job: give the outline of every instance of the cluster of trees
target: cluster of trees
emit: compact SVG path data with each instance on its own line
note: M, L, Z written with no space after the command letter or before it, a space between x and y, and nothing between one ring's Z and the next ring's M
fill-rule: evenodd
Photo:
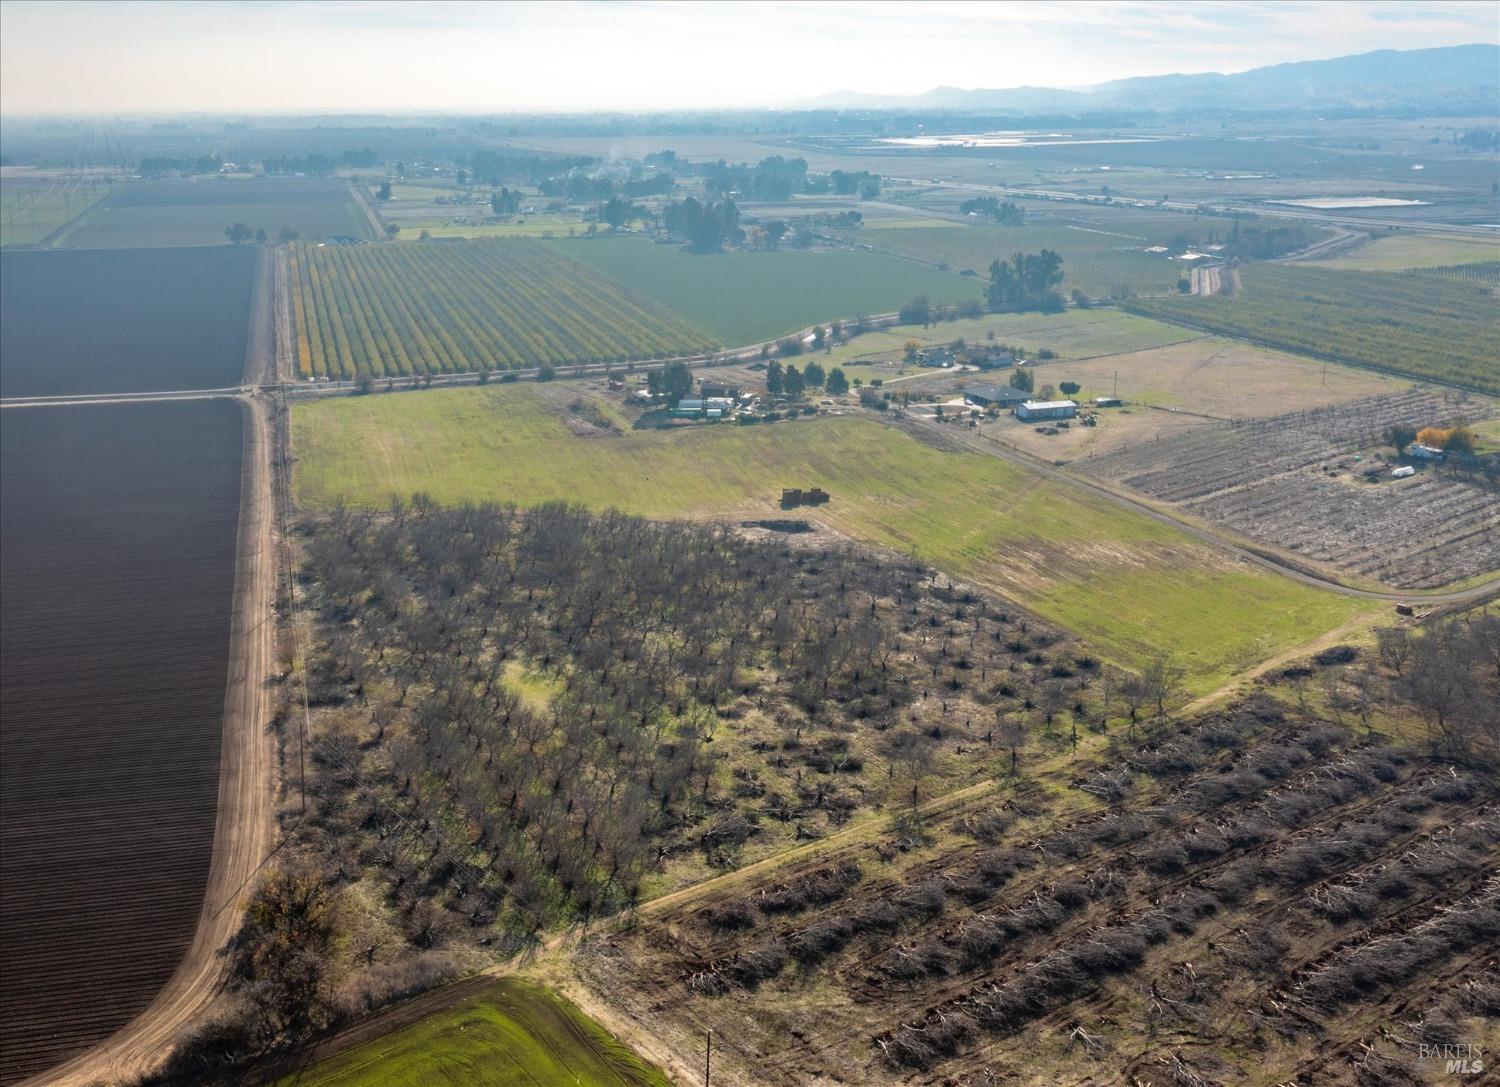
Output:
M1450 453L1471 454L1475 451L1475 440L1473 432L1467 425L1459 424L1452 427L1425 427L1415 432L1403 427L1392 427L1388 435L1394 439L1405 439L1397 447L1398 453L1413 441L1434 448L1438 448Z
M512 190L503 186L491 194L490 201L490 206L494 215L504 217L513 216L518 213L522 205L522 193L518 190Z
M662 224L667 232L687 241L695 251L712 252L721 250L726 244L737 244L744 238L739 223L739 211L733 200L725 198L722 202L704 204L689 196L685 201L668 203L661 214Z
M225 237L236 246L253 239L257 244L264 244L269 240L267 232L264 228L252 228L245 224L237 221L225 229ZM287 243L297 240L300 236L299 232L290 226L283 226L277 236L280 242Z
M282 156L264 159L262 165L266 174L285 175L327 176L342 168L370 169L376 165L378 160L374 151L367 148L358 150L346 150L337 155L310 154L298 156Z
M977 318L983 314L983 306L978 299L970 299L956 303L932 302L927 295L919 295L907 301L898 309L898 319L900 324L920 324L924 327L944 321Z
M1063 298L1056 289L1063 281L1063 259L1056 251L1044 249L1038 254L1015 253L1009 263L996 260L990 264L990 283L985 294L989 307L993 312L1021 312L1030 311L1057 312L1063 308Z
M1444 619L1417 632L1401 626L1377 631L1379 664L1384 668L1385 697L1409 704L1423 718L1434 753L1493 766L1500 762L1500 614L1486 612ZM1356 711L1367 724L1380 681L1371 669L1351 673L1352 697L1348 690L1339 693L1337 704Z
M337 509L310 527L306 579L320 619L319 647L310 667L311 699L323 708L309 767L310 816L298 837L334 887L372 870L381 878L413 948L432 947L457 930L499 931L517 945L560 918L593 916L634 902L642 875L675 843L694 842L721 813L713 798L713 744L719 708L738 697L748 672L764 669L806 715L857 707L869 722L886 719L910 696L892 688L898 635L873 604L900 575L836 551L808 560L716 527L658 524L552 504L522 513L503 507L441 508L419 497L381 517ZM513 677L526 672L551 697L520 696Z
M594 174L584 171L573 171L566 174L548 177L537 185L542 195L580 201L604 201L618 195L630 198L670 194L675 188L675 181L670 174L656 173L637 178L618 179L605 174Z
M693 375L687 365L679 361L670 363L662 369L650 371L647 375L647 387L653 397L664 397L670 407L676 407L678 402L692 391L693 383Z
M1022 226L1025 222L1025 213L1023 208L1011 202L1002 202L995 196L983 196L964 201L960 206L960 213L965 214L976 214L992 219L1001 225L1014 226Z
M565 175L568 171L588 169L596 160L581 156L543 156L531 154L520 154L486 149L474 152L465 162L474 181L497 187L508 181L518 180L534 185L550 177Z
M170 174L207 174L219 172L223 160L218 154L193 157L149 157L141 160L137 168L141 174L148 177Z
M810 362L801 370L796 366L773 361L767 365L766 376L767 393L773 398L785 397L794 400L801 398L808 388L822 388L831 394L842 394L848 391L849 385L848 378L840 367L835 367L828 371L816 362ZM799 353L801 342L797 340Z
M691 163L678 159L674 152L665 151L646 156L647 165L664 167L701 176L709 195L723 197L737 195L744 199L763 201L785 201L798 194L828 194L857 195L862 199L876 199L880 191L880 175L865 171L849 171L835 170L827 174L810 173L805 159L799 157L769 156L752 165L747 163L731 164L722 159L715 162Z
M615 196L599 206L596 213L597 222L614 227L620 227L634 220L651 217L644 210L627 200Z

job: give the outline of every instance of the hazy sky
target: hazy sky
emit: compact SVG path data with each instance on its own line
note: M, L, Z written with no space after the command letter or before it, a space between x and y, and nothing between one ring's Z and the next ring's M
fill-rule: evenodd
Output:
M781 104L844 89L903 95L942 85L971 87L1074 86L1130 76L1195 71L1236 71L1267 64L1391 48L1412 48L1500 40L1496 0L1205 2L1174 0L1038 2L813 3L561 2L484 3L357 0L175 0L163 2L0 0L0 109L3 113L173 111L513 111L726 107Z

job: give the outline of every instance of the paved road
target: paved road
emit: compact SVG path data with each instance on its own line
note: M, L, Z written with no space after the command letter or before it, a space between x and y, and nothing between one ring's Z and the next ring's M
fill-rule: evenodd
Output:
M216 389L201 389L66 395L62 396L16 397L0 399L0 408L53 407L101 404L138 403L242 397L253 391L252 386L236 386Z
M1420 603L1426 605L1466 603L1500 592L1500 576L1464 590L1441 592L1372 590L1346 585L1312 571L1290 565L1272 554L1244 546L1207 528L1186 522L1142 500L1066 471L986 437L975 435L963 424L939 423L930 418L908 414L907 418L917 426L940 433L945 441L1016 464L1062 486L1082 491L1179 529L1205 543L1297 581L1352 597L1374 601Z
M1220 215L1243 214L1299 220L1362 229L1394 229L1414 233L1443 233L1495 239L1500 236L1500 227L1385 218L1369 215L1339 214L1331 210L1292 208L1257 203L1160 201L1115 196L1109 198L1076 192L921 178L901 178L891 177L892 181L1000 195L1094 204L1151 209L1163 209L1196 214L1201 207Z

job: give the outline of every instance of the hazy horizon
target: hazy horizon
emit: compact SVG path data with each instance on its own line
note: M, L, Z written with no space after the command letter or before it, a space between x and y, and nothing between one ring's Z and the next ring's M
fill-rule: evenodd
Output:
M1209 3L1127 0L1068 3L731 3L427 3L302 0L199 0L110 3L3 0L0 4L0 112L13 117L42 114L205 113L493 113L793 107L838 92L884 95L916 94L937 87L1077 87L1137 76L1238 70L1387 49L1411 49L1500 41L1494 5L1487 0L1420 3L1288 2Z

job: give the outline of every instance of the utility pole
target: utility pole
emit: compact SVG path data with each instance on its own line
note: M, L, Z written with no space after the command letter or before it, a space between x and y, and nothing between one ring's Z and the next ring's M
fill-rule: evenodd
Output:
M706 1032L705 1064L704 1075L704 1087L709 1087L711 1067L712 1037L712 1032L710 1028Z

